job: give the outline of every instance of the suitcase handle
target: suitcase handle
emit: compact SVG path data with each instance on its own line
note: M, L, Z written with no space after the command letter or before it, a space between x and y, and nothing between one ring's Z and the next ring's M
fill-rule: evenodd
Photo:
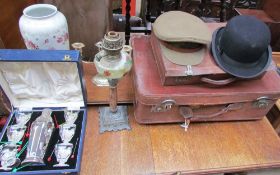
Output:
M208 78L204 77L203 76L200 80L205 83L211 84L213 85L222 86L227 85L237 80L237 78L233 77L235 78L229 78L222 80L215 80Z
M223 108L219 111L215 113L203 115L195 115L193 112L192 108L188 106L183 106L179 108L180 114L186 119L194 118L198 118L203 119L203 118L207 119L214 118L220 115L228 112L229 111L238 110L242 108L243 106L243 104L241 103L231 103L233 104L229 104Z

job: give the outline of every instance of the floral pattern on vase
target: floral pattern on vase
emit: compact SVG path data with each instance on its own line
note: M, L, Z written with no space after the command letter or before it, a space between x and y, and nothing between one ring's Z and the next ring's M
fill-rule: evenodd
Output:
M28 7L24 9L23 14L20 19L19 22L20 31L25 43L27 49L32 49L53 50L69 50L69 38L68 27L66 19L64 15L60 12L59 12L55 6L48 4L36 4Z

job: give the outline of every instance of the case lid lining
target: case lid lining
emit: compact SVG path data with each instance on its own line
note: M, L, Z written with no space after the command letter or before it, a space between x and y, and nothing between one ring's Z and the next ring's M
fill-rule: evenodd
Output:
M56 107L79 108L84 106L84 102L80 78L81 78L78 71L77 62L1 62L0 67L0 82L3 89L6 94L15 108L31 108L52 107Z

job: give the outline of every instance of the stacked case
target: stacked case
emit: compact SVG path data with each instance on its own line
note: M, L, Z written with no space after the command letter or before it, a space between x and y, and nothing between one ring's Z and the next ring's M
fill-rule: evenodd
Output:
M203 60L203 62L198 65L191 67L191 73L192 74L188 75L188 66L179 66L167 60L161 52L161 49L159 43L160 42L157 38L152 32L150 41L154 55L162 85L175 85L192 84L196 84L205 83L209 85L220 86L228 85L235 81L239 81L240 79L224 72L215 62L212 55L210 54L210 50L209 46L205 51L205 54ZM217 28L225 26L225 23L208 23L209 31L214 32ZM268 69L269 71L275 69L275 65L272 63ZM255 79L262 78L263 74L254 78Z
M266 115L280 96L280 78L276 71L273 62L265 73L250 80L241 80L224 72L215 62L209 50L209 45L202 63L191 67L193 74L185 74L189 71L187 66L179 66L164 58L161 48L159 44L160 40L153 34L150 36L136 36L132 37L132 41L134 65L133 69L135 93L135 117L137 122L145 124L183 122L187 119L191 121L223 121L246 120L253 120L260 119ZM208 25L212 32L216 29L226 24L213 23Z

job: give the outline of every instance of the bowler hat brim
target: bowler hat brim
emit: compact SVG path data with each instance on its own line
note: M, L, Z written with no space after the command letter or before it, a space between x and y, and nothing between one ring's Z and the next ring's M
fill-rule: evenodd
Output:
M267 49L257 61L253 63L245 63L239 62L233 59L228 56L222 51L220 42L222 34L224 30L224 27L218 29L213 33L211 45L211 50L214 58L219 67L225 71L226 72L234 76L245 79L254 78L260 75L265 72L268 67L270 66L272 58L272 51L270 46L269 45Z

